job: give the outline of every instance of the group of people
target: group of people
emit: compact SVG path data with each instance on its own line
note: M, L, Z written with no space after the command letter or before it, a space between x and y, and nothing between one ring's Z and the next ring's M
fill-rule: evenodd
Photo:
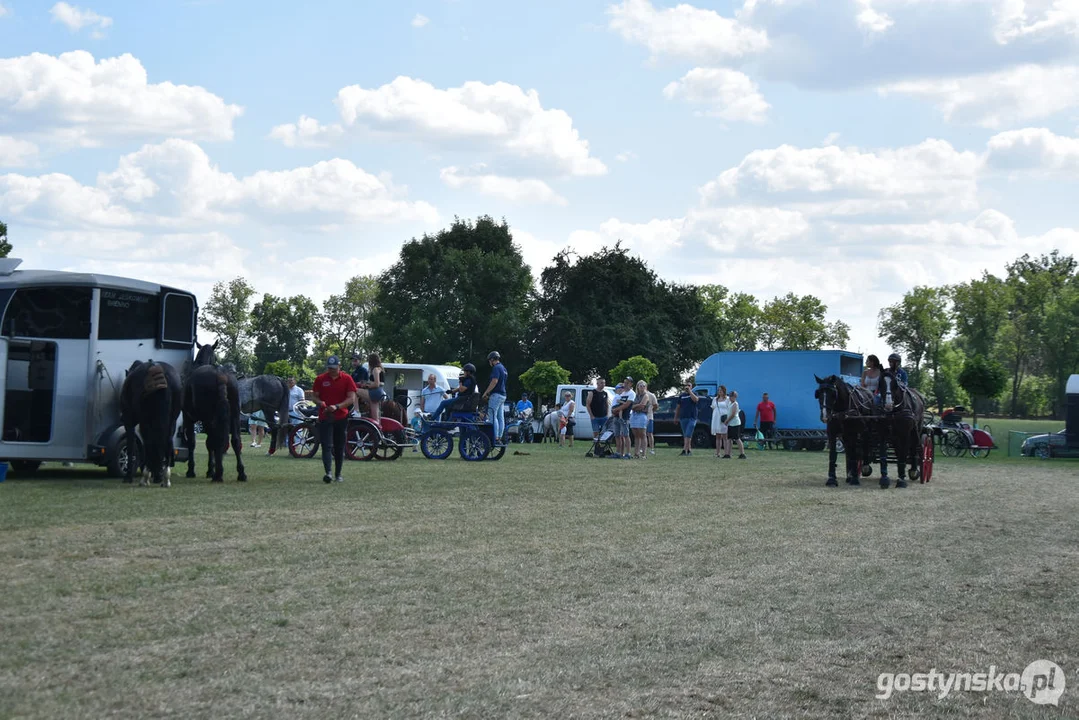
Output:
M883 403L887 391L884 385L884 370L877 356L870 353L866 359L865 367L860 380L860 385L873 395L875 403L879 405ZM908 384L908 375L905 369L901 367L901 356L894 352L888 356L889 370L904 386Z
M648 383L641 379L634 384L633 377L626 377L614 390L613 403L607 392L604 377L596 380L596 388L585 395L585 402L592 429L593 439L597 441L608 419L613 419L611 429L615 439L616 452L609 457L617 459L644 459L649 455L655 455L654 426L654 413L658 406L658 398L648 388ZM561 413L565 417L572 417L574 413L573 393L567 391ZM569 443L572 447L572 426L560 429L560 445L564 444L568 433Z
M715 457L730 459L733 446L737 444L739 452L738 459L746 459L742 437L742 414L737 391L733 390L728 393L726 386L720 385L711 404L712 409L710 430L715 440ZM696 427L700 397L694 392L690 383L686 383L681 391L675 413L675 418L679 421L683 438L683 447L680 456L692 456L692 440ZM765 392L763 403L758 406L758 417L763 409L768 420L774 428L775 408Z

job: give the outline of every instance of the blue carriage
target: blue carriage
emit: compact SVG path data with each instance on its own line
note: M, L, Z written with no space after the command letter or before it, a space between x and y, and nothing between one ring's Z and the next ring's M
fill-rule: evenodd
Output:
M456 435L459 453L462 459L467 461L500 460L506 452L506 436L501 437L499 445L494 443L492 423L487 422L486 409L479 404L480 397L476 392L462 398L459 404L449 410L448 420L423 419L420 432L420 449L428 459L444 460L452 454L454 447L454 439Z

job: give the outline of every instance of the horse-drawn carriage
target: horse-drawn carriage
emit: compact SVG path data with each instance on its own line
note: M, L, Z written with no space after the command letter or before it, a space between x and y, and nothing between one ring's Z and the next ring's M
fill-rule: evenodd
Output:
M872 476L874 463L879 465L881 487L891 487L887 469L889 462L896 467L898 476L896 488L906 488L908 473L911 481L929 482L932 478L938 430L932 424L932 415L926 413L924 396L903 384L893 375L885 370L885 390L880 398L861 387L851 385L838 376L816 378L818 385L815 395L819 401L822 421L827 426L829 454L828 486L836 486L837 441L842 437L846 468L846 483L859 486L859 478Z
M935 436L942 452L949 457L960 457L969 452L972 458L987 458L991 450L996 448L989 426L985 425L979 428L963 422L962 414L966 409L959 406L945 409L939 421L932 424Z
M346 433L346 456L352 460L397 460L405 447L413 447L417 441L416 432L394 418L381 416L377 425L371 418L357 413L354 409L349 417ZM320 444L318 428L319 415L316 403L306 400L295 404L293 410L298 420L290 424L288 431L288 446L290 455L297 458L311 458L317 453Z
M447 420L424 419L420 440L420 448L426 458L441 460L448 458L452 454L454 447L454 437L457 437L458 448L461 458L467 461L500 460L506 452L507 437L504 433L496 445L493 435L493 425L486 420L486 408L479 406L479 395L474 393L463 398L460 405L450 409Z

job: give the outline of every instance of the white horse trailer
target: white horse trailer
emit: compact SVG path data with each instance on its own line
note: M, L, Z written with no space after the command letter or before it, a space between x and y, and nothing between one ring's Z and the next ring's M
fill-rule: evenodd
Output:
M17 270L21 260L0 258L0 415L3 419L0 458L10 462L15 473L35 471L42 461L86 462L107 466L112 474L121 475L128 461L120 415L120 390L127 370L136 359L169 362L180 371L191 361L196 329L197 303L192 293L137 280L94 274L37 270Z

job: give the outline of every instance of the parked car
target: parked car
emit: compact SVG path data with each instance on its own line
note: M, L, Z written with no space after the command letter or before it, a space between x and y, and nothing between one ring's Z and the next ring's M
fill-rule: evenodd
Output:
M1067 439L1065 429L1055 433L1043 434L1031 436L1025 439L1020 450L1022 456L1049 458L1050 457L1068 457L1076 454L1076 451L1067 447Z

